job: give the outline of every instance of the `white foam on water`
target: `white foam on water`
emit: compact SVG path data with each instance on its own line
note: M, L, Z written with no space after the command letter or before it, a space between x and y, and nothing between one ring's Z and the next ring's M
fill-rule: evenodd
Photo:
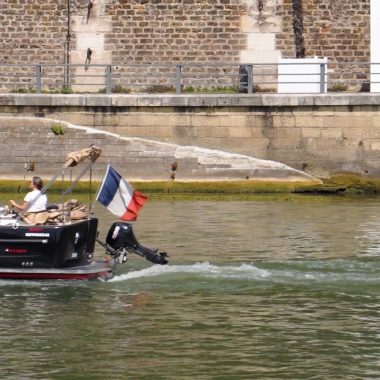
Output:
M178 265L154 266L144 269L116 276L109 282L118 282L133 279L144 277L150 277L174 274L194 274L202 276L206 276L216 278L225 278L254 279L265 278L269 276L270 272L266 270L260 269L251 264L242 264L238 266L221 266L213 265L207 262L201 262L190 265Z
M318 283L322 284L351 283L379 283L380 279L378 273L363 273L359 270L354 272L349 266L343 272L341 267L338 271L334 270L326 272L322 270L318 265L314 268L299 268L279 267L271 269L261 269L251 264L241 264L233 266L229 265L214 265L207 262L198 262L198 263L187 265L173 265L161 266L157 265L145 269L133 271L116 276L109 281L114 282L118 282L146 277L168 276L178 274L191 275L213 279L222 279L260 281L268 281L276 283Z
M199 262L192 264L184 265L155 265L144 269L131 271L124 274L117 275L107 282L119 282L141 278L173 276L174 275L182 275L193 276L195 281L195 277L199 278L222 279L254 281L267 281L275 283L307 283L311 284L360 283L380 283L380 267L373 268L375 264L361 263L353 263L349 261L339 262L334 263L330 262L296 262L293 267L290 263L277 262L270 264L274 267L265 269L259 268L251 263L245 263L233 265L217 265L206 262ZM39 281L17 280L0 280L0 286L12 285L37 286L35 287L49 286L72 286L73 281ZM370 272L367 267L369 264L374 271Z

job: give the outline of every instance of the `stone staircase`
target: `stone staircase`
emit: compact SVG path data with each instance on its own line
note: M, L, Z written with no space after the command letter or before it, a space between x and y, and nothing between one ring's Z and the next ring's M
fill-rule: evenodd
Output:
M193 146L184 146L138 138L122 137L116 134L92 128L79 126L64 122L43 118L0 116L0 177L22 177L24 173L24 166L28 163L35 162L35 173L42 176L50 176L56 173L63 163L67 152L79 150L93 144L103 148L103 154L94 167L94 178L100 179L107 163L111 163L124 177L133 180L169 180L172 173L172 164L177 162L176 180L244 180L248 179L294 181L308 181L316 179L303 172L277 162L258 159L247 156ZM53 127L58 125L64 133L58 136L53 131Z

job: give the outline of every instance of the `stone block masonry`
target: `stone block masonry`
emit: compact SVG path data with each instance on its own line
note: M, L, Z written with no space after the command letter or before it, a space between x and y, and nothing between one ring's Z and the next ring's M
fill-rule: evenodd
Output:
M42 1L32 0L28 1L16 0L12 1L4 0L0 0L0 64L13 64L64 63L64 46L66 38L67 8L64 1ZM0 67L0 88L9 89L35 87L35 81L31 78L35 73L35 67L24 67L22 70L10 67ZM49 74L57 74L60 72L51 68ZM57 79L51 78L49 83L57 83ZM12 76L17 75L16 80ZM7 87L7 82L10 83Z
M110 95L6 95L0 96L0 115L16 117L25 116L46 118L60 120L129 138L138 138L152 140L158 143L209 149L215 149L229 153L238 154L260 159L277 161L319 177L323 177L343 171L350 171L380 177L380 95L372 94L340 95L295 95L291 96L279 95L223 95ZM137 150L133 159L140 156Z
M303 35L305 42L306 56L310 57L315 56L325 56L331 59L346 61L357 62L369 61L370 49L370 0L355 1L345 0L339 0L335 1L327 0L302 0L303 24ZM284 57L295 57L294 47L288 42L294 40L293 23L293 15L292 0L283 0L282 4L278 7L277 11L282 20L282 27L281 31L277 36L277 47L281 50Z
M339 62L368 63L370 59L370 0L355 1L347 0L302 0L303 34L305 53L305 57L327 57L329 61ZM276 10L282 21L282 27L276 38L277 47L282 53L283 57L295 58L295 46L289 42L294 40L294 17L292 4L293 0L283 0ZM347 66L330 65L330 81L341 82L348 78L355 79L348 85L351 90L360 90L364 83L369 81L369 65L360 64Z
M133 75L137 69L123 68L122 64L205 63L276 63L279 57L295 57L294 20L292 0L129 0L96 0L89 15L86 0L71 0L71 63L85 65L88 48L92 51L90 63L120 65L114 73ZM67 0L0 0L0 83L0 90L6 91L35 86L34 80L24 75L34 75L34 67L19 69L1 66L1 64L64 64L68 19ZM331 61L350 62L369 62L369 40L370 0L320 0L302 0L303 34L306 57L325 56ZM103 85L104 68L82 68L72 69L78 75L94 75L73 80L72 85L75 90L97 92ZM150 73L149 78L138 79L130 77L128 81L115 80L114 86L134 87L144 84L169 86L169 82L159 77L168 71L164 67ZM43 88L47 89L54 84L63 84L62 70L51 67L45 72L52 76L43 82ZM357 89L368 80L368 67L356 66L358 83L352 85ZM198 70L206 78L212 74L229 73L225 66L218 71L214 68ZM275 78L275 70L271 69L259 70L253 74L264 74L266 79ZM236 84L236 77L230 80L211 80L207 85ZM343 70L338 67L330 67L338 72ZM185 74L193 75L195 68ZM16 75L19 80L15 81L11 75ZM261 77L255 77L256 84Z
M106 35L108 50L113 51L113 63L118 64L134 62L139 63L187 62L199 62L238 61L240 51L246 47L246 35L240 31L240 21L241 15L246 13L247 7L243 1L229 0L189 0L177 1L157 0L155 1L145 1L111 2L106 8L105 13L111 16L112 31Z
M0 63L7 63L11 64L22 63L37 63L42 62L57 63L62 62L63 58L62 53L63 45L66 39L67 7L64 1L25 1L17 0L13 1L5 0L0 0L0 5L1 9L0 16Z
M76 126L59 120L63 134L55 135L50 127L58 122L51 119L16 117L0 117L0 177L21 177L25 163L34 162L36 174L47 176L54 175L61 166L68 152L81 149L92 144L101 147L102 155L94 167L93 178L100 180L104 172L106 163L112 163L122 175L130 179L171 181L170 177L173 173L171 169L174 162L178 165L175 174L177 180L240 180L249 178L258 180L305 181L309 183L319 183L318 180L307 174L289 167L283 164L230 153L191 146L181 146L174 144L158 142L153 140L124 137L87 127ZM74 169L74 177L78 171Z

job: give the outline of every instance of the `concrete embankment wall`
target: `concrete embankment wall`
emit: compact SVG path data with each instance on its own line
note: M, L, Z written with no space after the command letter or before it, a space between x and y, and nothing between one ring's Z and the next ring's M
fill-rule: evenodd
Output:
M221 150L226 152L242 154L261 159L278 161L321 177L344 171L351 171L376 176L380 175L380 95L356 94L332 95L177 95L19 95L0 95L0 115L13 116L33 116L61 120L118 134L125 137L135 137L182 145L189 145ZM31 147L27 143L25 155Z

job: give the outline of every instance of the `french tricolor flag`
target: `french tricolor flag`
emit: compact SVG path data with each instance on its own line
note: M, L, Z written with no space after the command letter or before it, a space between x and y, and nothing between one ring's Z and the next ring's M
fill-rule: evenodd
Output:
M97 195L96 199L115 215L120 217L121 220L129 221L133 221L137 219L137 214L147 199L147 196L133 189L120 175L111 165L107 165L107 171Z

